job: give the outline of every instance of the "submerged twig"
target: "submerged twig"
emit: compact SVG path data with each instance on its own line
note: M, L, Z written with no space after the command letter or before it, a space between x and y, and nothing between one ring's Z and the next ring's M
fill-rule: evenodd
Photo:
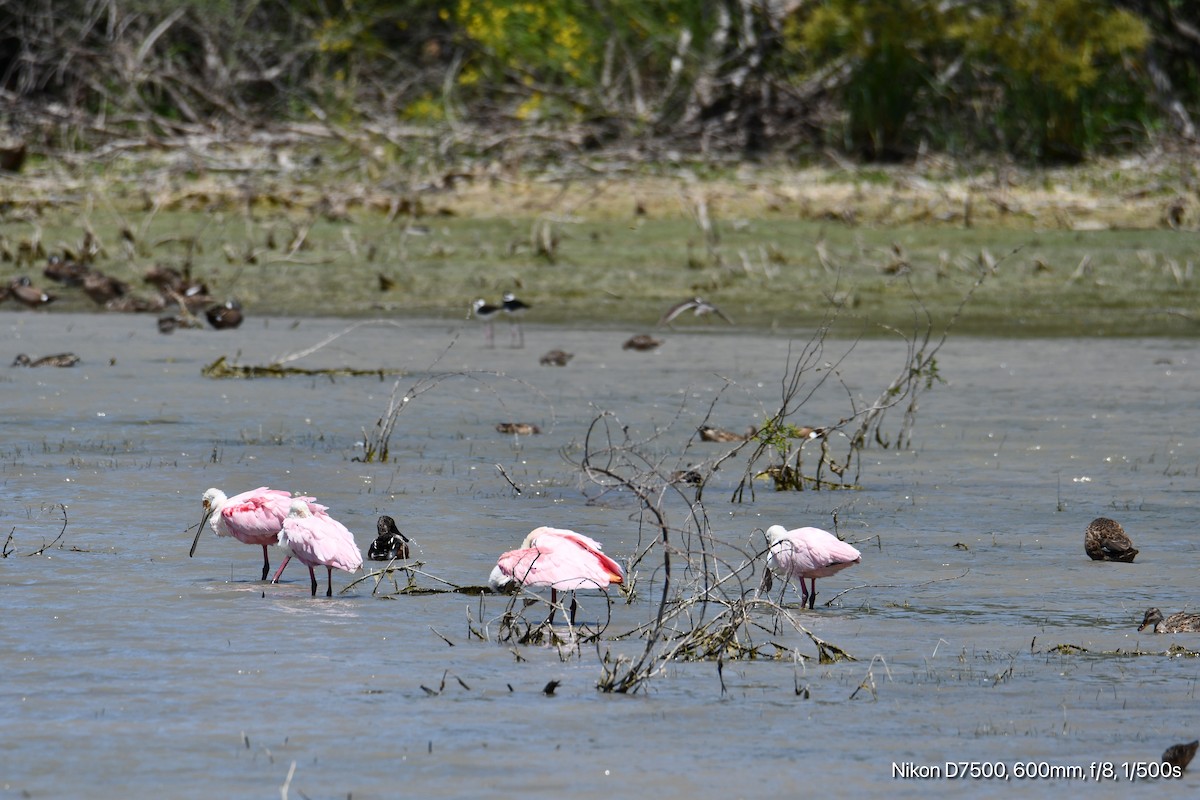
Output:
M39 549L28 554L30 556L35 556L43 554L46 550L52 547L62 539L65 533L68 524L67 509L65 505L60 503L58 506L62 512L62 528L54 540Z

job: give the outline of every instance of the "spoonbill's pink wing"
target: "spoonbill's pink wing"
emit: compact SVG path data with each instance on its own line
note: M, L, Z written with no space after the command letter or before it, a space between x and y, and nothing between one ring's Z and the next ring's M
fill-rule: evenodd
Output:
M291 497L286 491L261 487L229 498L221 508L219 514L221 524L230 535L245 543L254 544L273 544L288 513Z
M593 552L551 536L540 539L537 546L506 552L499 557L497 569L524 587L545 587L565 591L589 588L605 588L611 583L619 583L622 579L621 573L607 568L606 562L614 564L610 559L598 560Z
M608 577L607 583L615 583L619 584L623 582L623 570L620 564L602 552L602 545L590 537L570 530L547 527L541 527L533 531L526 537L525 544L536 546L540 543L549 542L555 538L566 541L565 547L575 547L589 555L580 555L581 560L589 556ZM557 589L565 588L556 586Z
M280 545L307 566L322 565L354 573L363 566L362 555L350 531L338 521L328 516L315 517L289 517L284 520L278 539Z
M827 577L861 560L861 554L857 549L827 532L817 528L806 527L790 531L770 548L770 559L776 571L790 576L808 578Z

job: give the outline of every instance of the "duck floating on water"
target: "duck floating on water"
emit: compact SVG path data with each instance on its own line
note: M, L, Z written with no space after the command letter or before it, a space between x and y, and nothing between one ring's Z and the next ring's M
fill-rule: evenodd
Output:
M1114 520L1099 516L1089 524L1085 532L1085 551L1092 560L1112 561L1129 563L1133 561L1139 551L1133 547L1133 543L1120 524Z
M63 353L45 356L33 360L28 354L17 354L12 366L35 367L49 366L62 368L75 366L81 359L75 353Z
M1149 627L1153 633L1173 633L1200 632L1200 614L1181 612L1176 613L1164 618L1161 611L1157 608L1150 608L1145 613L1142 623L1138 627L1139 632Z

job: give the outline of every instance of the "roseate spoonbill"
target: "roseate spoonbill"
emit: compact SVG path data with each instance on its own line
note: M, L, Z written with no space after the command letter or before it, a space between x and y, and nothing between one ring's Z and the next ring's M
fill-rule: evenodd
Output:
M218 536L231 536L244 544L259 545L263 548L263 564L262 579L266 580L269 570L268 545L276 545L278 536L293 500L291 494L285 491L261 487L228 498L217 488L209 488L202 497L204 514L188 555L193 557L206 520ZM326 507L316 503L313 497L295 498L306 502L313 514L325 515ZM272 581L277 581L289 559L285 558Z
M587 588L604 589L611 584L622 584L623 571L620 565L602 552L602 545L590 537L568 530L549 527L539 527L530 532L522 542L521 548L503 553L489 576L489 585L494 589L503 590L515 584L523 588L547 587L551 589L552 610L548 622L552 622L558 591L572 591ZM576 602L572 596L570 619L574 625Z
M1200 632L1200 614L1179 612L1164 618L1161 611L1157 608L1150 608L1145 613L1143 621L1138 628L1139 632L1149 627L1152 633L1187 633Z
M522 301L510 292L503 295L502 309L506 316L511 317L510 336L510 344L514 347L524 347L523 330L519 320L532 306Z
M472 306L472 314L481 321L486 323L486 328L485 339L489 347L494 346L494 319L496 315L502 311L502 307L489 304L486 300L481 298L475 300Z
M312 596L316 596L318 583L314 568L317 564L327 568L327 597L332 596L332 569L336 568L352 573L357 571L363 566L363 558L351 532L342 524L326 514L313 515L304 499L298 498L293 500L289 512L278 535L279 546L307 566L310 572Z
M1100 560L1132 563L1139 551L1133 547L1132 541L1118 522L1109 518L1099 517L1090 522L1085 532L1085 551L1092 560Z
M716 306L699 297L695 297L679 303L667 310L659 321L659 325L669 325L676 317L691 309L696 317L711 313L715 314L729 324L733 324L732 320Z
M633 350L643 352L653 350L661 345L663 341L646 334L638 334L625 341L622 346L622 350Z
M396 559L409 559L409 540L398 528L393 518L389 516L383 515L378 518L377 525L377 538L370 544L368 552L368 558L377 561L390 561Z
M766 536L769 543L767 565L770 570L785 581L793 577L799 578L802 595L802 607L806 604L811 610L815 603L815 578L828 577L861 561L861 554L857 549L828 532L814 527L803 527L789 531L780 525L773 525L766 530ZM804 582L806 578L812 582L811 595Z

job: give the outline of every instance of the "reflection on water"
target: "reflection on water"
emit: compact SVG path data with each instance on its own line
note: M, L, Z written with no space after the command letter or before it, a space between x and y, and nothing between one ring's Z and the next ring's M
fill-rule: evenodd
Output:
M0 316L0 339L11 355L76 351L83 360L74 369L11 369L0 373L0 474L6 498L0 522L8 558L1 560L4 796L274 797L295 762L290 796L663 796L732 797L793 796L814 778L868 796L926 793L922 782L892 780L891 763L972 760L1066 764L1150 759L1199 733L1193 659L1159 656L1173 641L1200 650L1197 638L1136 633L1146 607L1194 611L1195 511L1200 465L1197 357L1191 340L952 340L938 361L945 384L923 398L911 451L870 450L857 492L775 493L760 485L755 503L727 502L743 465L726 461L703 494L717 553L761 551L768 524L833 526L864 552L855 569L820 581L816 611L792 610L811 633L846 650L859 660L820 666L809 638L764 616L753 634L808 658L671 664L636 697L597 693L603 652L636 653L637 638L571 650L481 642L471 631L492 633L510 598L441 593L399 596L366 580L334 599L310 598L307 570L290 565L280 586L260 583L261 550L204 534L194 559L186 555L206 487L236 492L264 485L314 494L367 545L383 512L412 538L422 588L483 584L496 558L539 524L574 528L595 537L624 562L651 543L630 497L588 487L571 463L593 417L608 410L670 470L691 468L731 445L687 443L717 397L710 424L742 431L778 401L788 339L705 327L664 333L665 345L648 354L620 350L631 331L526 327L526 349L484 348L480 329L412 319L358 330L293 363L304 366L405 369L401 390L433 374L446 375L400 413L387 465L353 460L387 404L393 379L308 377L214 381L199 370L221 354L259 365L312 346L346 326L338 320L252 320L235 332L183 331L164 337L144 318L7 312ZM841 370L848 387L870 400L900 365L902 345L860 342ZM1083 553L1083 528L1100 514L1120 520L1142 552L1134 564L1091 563ZM639 564L635 599L613 603L610 638L650 620L662 571L650 557ZM845 393L818 393L806 408L814 425L845 415ZM497 422L534 422L542 433L521 437L497 432ZM564 369L537 364L554 347L576 355ZM595 597L581 596L581 615L608 614ZM684 526L687 508L669 504L673 525ZM975 793L1000 795L1001 782L981 782Z

